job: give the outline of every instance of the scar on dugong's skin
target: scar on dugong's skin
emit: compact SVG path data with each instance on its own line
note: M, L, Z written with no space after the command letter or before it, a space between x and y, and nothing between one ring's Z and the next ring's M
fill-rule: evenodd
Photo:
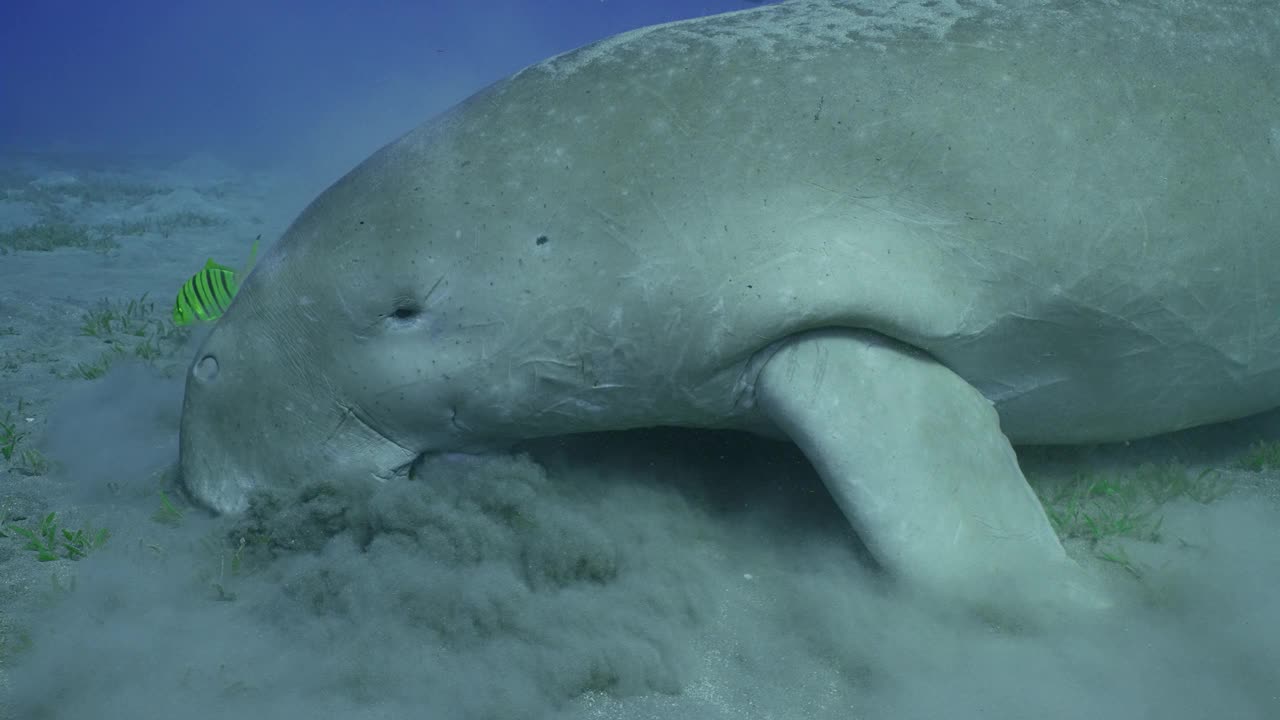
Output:
M540 63L488 88L373 155L319 197L265 256L197 354L188 378L181 432L181 469L190 494L217 511L239 512L254 488L289 487L320 475L351 483L398 479L423 454L487 451L539 436L664 425L736 429L789 438L802 448L879 564L909 585L980 602L1021 589L1036 597L1101 603L1067 557L1018 466L1010 443L1078 443L1134 438L1242 416L1280 406L1280 62L1280 4L1265 0L1222 3L1212 15L1162 0L1005 0L991 3L794 0L784 4L635 31Z

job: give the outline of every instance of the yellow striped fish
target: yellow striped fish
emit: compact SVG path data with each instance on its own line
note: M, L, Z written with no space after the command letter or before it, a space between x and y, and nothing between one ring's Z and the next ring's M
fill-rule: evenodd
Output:
M256 256L257 240L255 240L247 266L243 272L239 273L232 268L216 263L210 257L204 267L183 284L177 296L173 310L173 320L175 325L182 326L188 325L196 321L211 322L217 320L230 305L239 287L238 277L245 275L251 267Z

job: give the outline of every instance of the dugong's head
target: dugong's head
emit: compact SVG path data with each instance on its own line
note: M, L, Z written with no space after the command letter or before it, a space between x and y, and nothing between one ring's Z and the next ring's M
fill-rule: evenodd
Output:
M422 169L437 164L422 156L420 137L411 136L375 155L313 202L276 245L264 254L229 308L197 351L189 370L181 425L181 471L188 490L197 500L222 513L243 510L254 488L292 486L319 478L344 483L386 480L407 473L415 459L426 452L465 452L503 445L506 440L492 435L509 409L493 396L504 391L488 369L504 351L505 305L492 299L491 282L502 277L503 267L469 245L465 236L478 226L436 171Z

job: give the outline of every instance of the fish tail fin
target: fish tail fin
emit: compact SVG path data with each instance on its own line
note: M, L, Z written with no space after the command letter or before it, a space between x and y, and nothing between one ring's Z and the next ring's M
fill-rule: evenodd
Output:
M260 233L255 239L251 248L250 254L242 271L236 277L242 282L252 269L256 261L256 257L260 240L262 239Z

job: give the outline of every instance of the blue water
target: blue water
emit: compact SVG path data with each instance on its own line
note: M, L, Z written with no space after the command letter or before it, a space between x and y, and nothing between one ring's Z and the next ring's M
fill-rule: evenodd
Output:
M199 148L233 160L280 161L282 153L301 151L293 141L299 131L320 124L356 133L378 146L486 84L551 55L639 26L757 6L742 0L530 0L391 2L148 2L129 0L122 2L7 2L0 4L0 149L51 147L115 151L178 152Z

